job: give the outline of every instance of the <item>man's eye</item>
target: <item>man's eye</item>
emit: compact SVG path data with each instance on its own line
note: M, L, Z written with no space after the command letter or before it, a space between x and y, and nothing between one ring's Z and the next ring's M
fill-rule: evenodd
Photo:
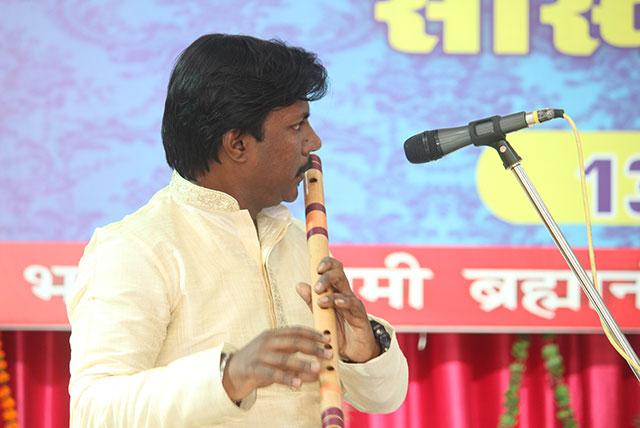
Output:
M292 126L293 129L297 131L299 131L302 127L306 121L306 119Z

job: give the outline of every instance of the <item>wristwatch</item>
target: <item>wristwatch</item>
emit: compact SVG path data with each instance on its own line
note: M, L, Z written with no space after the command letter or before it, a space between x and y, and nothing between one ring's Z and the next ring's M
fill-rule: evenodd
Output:
M220 376L221 382L223 381L225 369L227 364L229 360L233 354L231 353L222 352L220 358ZM241 407L242 403L242 400L232 400L233 402L236 406Z
M387 351L391 345L391 337L382 324L374 320L369 320L376 341L380 347L381 353L383 353Z

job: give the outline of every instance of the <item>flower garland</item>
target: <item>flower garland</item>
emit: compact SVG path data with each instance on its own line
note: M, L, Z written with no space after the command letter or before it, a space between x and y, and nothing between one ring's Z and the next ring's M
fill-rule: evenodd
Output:
M576 428L577 424L570 406L569 391L563 379L565 370L562 357L559 352L559 346L554 342L556 335L550 334L544 336L545 343L542 348L541 352L545 367L550 376L550 381L554 394L554 399L557 409L556 416L561 422L563 428ZM519 412L518 408L520 391L523 375L526 368L526 361L528 357L528 349L530 345L530 336L522 335L513 343L511 353L515 360L509 367L510 376L509 381L509 386L505 394L504 406L505 410L499 420L499 428L510 428L516 426Z
M563 379L565 368L563 363L563 359L560 353L558 344L554 342L556 336L552 333L544 336L546 342L542 349L542 355L546 369L550 375L551 381L551 386L554 391L554 396L557 410L556 417L561 421L563 428L576 428L577 426L570 404L569 395L569 390Z
M528 349L530 345L530 340L528 335L522 335L513 343L511 353L514 358L514 362L509 367L509 371L510 375L508 388L505 394L505 399L503 404L505 408L505 412L500 416L498 428L510 428L515 426L518 420L519 408L519 398L522 379L526 366L526 361L528 358Z
M15 408L16 404L14 399L12 397L11 390L8 384L10 377L7 371L8 364L6 360L0 333L0 410L2 413L2 418L5 428L19 428L17 412Z

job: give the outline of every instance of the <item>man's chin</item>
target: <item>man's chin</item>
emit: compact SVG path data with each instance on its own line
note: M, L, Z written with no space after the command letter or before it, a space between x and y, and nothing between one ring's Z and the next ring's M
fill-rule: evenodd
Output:
M297 191L295 195L290 195L285 198L284 197L284 202L286 202L290 203L295 202L298 198L298 193Z
M294 187L292 191L283 198L283 201L286 202L290 203L296 201L299 195L299 191L297 186L295 187Z

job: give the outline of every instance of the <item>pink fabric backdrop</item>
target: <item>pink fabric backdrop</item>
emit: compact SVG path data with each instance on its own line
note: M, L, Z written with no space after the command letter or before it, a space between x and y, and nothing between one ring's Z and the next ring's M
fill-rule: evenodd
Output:
M410 388L405 404L391 415L364 415L352 409L349 413L349 427L382 427L475 428L496 427L501 408L502 396L508 384L508 365L511 361L510 348L515 336L508 334L428 334L426 349L420 351L417 347L419 336L415 334L401 334L398 339L409 361L410 375ZM580 427L591 428L632 427L634 417L640 413L640 385L624 362L601 335L561 335L558 340L567 370L566 380L569 386L572 405ZM60 428L68 426L68 396L67 392L69 351L68 332L33 332L20 331L2 333L20 419L24 428ZM561 428L554 416L553 400L540 354L542 340L541 336L534 336L521 396L520 428ZM629 337L632 346L636 351L640 349L640 334Z

